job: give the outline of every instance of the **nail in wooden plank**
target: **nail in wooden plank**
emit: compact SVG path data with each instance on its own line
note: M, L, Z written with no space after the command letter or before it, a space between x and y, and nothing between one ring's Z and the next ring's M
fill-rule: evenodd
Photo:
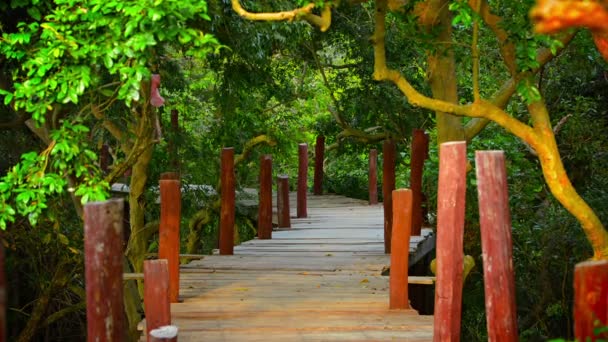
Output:
M261 157L260 168L260 191L259 196L258 219L258 239L272 239L272 157L269 155L265 155Z
M277 178L277 207L278 223L278 227L287 228L291 228L290 217L289 192L288 175L278 175Z
M377 179L377 149L371 149L369 155L369 172L368 176L369 190L369 204L374 205L378 203Z
M323 166L325 146L325 136L319 136L316 138L315 153L315 167L314 174L313 195L322 195L323 191L322 187L323 179Z
M126 332L123 302L123 251L122 247L123 213L124 204L122 199L113 199L108 201L88 203L84 207L84 221L85 281L87 305L87 340L91 342L98 341L126 341Z
M166 259L158 259L156 260L148 260L144 261L144 300L146 324L146 330L147 342L151 341L150 331L171 324L170 300L169 295L169 278L168 263Z
M408 189L400 189L392 191L393 217L392 246L390 269L390 278L389 282L390 292L390 309L409 309L408 290L408 265L411 227L412 201L412 192Z
M298 173L297 196L297 218L307 218L307 184L308 162L308 151L306 142L298 145L299 166Z
M420 236L423 219L422 214L422 181L424 162L428 154L428 147L429 139L424 130L414 129L412 139L411 156L410 187L413 193L412 236Z
M219 235L220 241L219 245L220 255L233 255L234 243L235 215L235 185L234 162L234 150L232 147L222 148L221 157L221 198L220 221L220 230Z
M463 277L463 242L465 211L466 179L466 142L449 142L441 144L440 151L438 190L436 260L437 264L435 292L434 331L434 341L460 341L460 335Z
M396 146L393 140L385 140L383 144L383 184L382 188L383 194L384 222L384 234L385 254L391 254L391 238L393 214L392 196L392 192L395 188L395 174L396 152Z
M579 263L575 266L574 277L574 334L577 341L594 341L598 340L606 341L608 338L608 331L597 335L593 331L608 325L608 260L599 260L597 261L588 261Z
M508 201L508 195L504 153L500 151L476 151L476 167L482 246L482 254L483 260L486 312L489 341L518 341L517 320L515 301L515 293L512 252L511 222Z
M160 179L160 197L161 203L159 233L159 259L166 259L168 264L169 284L169 296L172 303L178 302L179 290L179 280L180 276L179 271L180 235L181 213L181 196L180 181L176 179Z

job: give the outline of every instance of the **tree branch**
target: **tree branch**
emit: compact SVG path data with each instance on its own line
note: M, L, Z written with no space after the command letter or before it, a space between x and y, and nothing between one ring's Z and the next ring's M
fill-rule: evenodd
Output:
M322 32L325 32L329 27L331 23L331 5L328 4L323 7L321 16L313 14L312 11L315 7L314 3L306 4L308 5L289 11L255 13L249 12L243 8L239 0L231 0L233 10L243 18L254 21L283 21L304 20L315 26L319 27Z

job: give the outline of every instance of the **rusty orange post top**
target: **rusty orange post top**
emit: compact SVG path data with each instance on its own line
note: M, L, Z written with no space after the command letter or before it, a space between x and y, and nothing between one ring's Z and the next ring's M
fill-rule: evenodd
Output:
M437 279L435 288L434 325L434 341L459 341L460 336L463 277L463 243L465 212L466 178L467 159L466 154L466 142L450 142L441 144L440 151L437 209L437 236L436 247Z
M409 309L408 284L409 251L411 227L412 203L412 192L408 189L400 189L392 191L393 215L392 248L391 254L390 273L389 288L390 286L390 309Z
M168 264L166 259L159 259L157 260L148 260L144 261L144 301L146 324L146 332L147 340L150 341L150 331L166 325L171 325L170 301L169 294L169 279Z
M103 202L97 202L89 203L84 206L84 232L85 276L87 324L87 338L88 342L99 341L126 341L125 330L126 332L123 301L123 212L124 204L122 199L113 199Z
M578 263L575 268L574 281L574 334L577 341L591 341L602 340L604 341L608 339L608 331L595 336L594 329L608 326L608 260L600 260L598 261L589 261Z
M308 165L308 147L306 143L301 143L298 147L299 166L298 171L297 196L297 218L307 218L307 187Z
M288 176L286 175L278 175L277 178L277 206L278 226L284 228L291 228L290 217L289 191Z
M378 203L377 179L377 156L378 154L376 149L371 149L369 153L369 171L368 175L369 191L369 204L374 205Z
M220 218L219 247L220 255L232 255L234 247L235 210L235 185L234 162L234 150L232 147L222 148L221 157L221 199Z
M323 191L322 185L323 181L323 166L325 146L325 137L321 135L316 138L315 153L315 165L314 174L313 195L322 195Z
M170 301L174 303L178 301L179 289L179 263L180 241L181 207L181 196L180 181L176 179L162 179L160 182L160 192L161 204L159 234L159 259L166 259L168 263Z
M486 311L489 341L518 341L514 277L512 258L511 222L509 208L506 171L504 153L500 151L476 151L476 167L483 261Z
M384 223L384 233L385 253L390 254L391 252L391 238L393 214L392 212L393 208L392 201L392 192L395 188L395 174L396 152L396 144L391 140L385 140L383 144L383 185L382 189L383 193Z
M258 239L271 239L272 235L272 157L269 155L263 155L261 158L259 203L258 210Z

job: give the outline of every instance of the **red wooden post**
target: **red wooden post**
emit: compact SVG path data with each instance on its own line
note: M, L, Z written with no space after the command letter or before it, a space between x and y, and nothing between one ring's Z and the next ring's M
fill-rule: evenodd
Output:
M325 136L319 136L316 138L315 153L315 167L314 174L313 195L322 195L323 191L322 187L323 179L323 166L325 146Z
M160 327L151 331L150 336L149 342L177 342L178 332L178 327L171 325Z
M507 182L504 155L503 151L476 151L476 166L483 260L486 311L489 341L518 341L514 278L512 256L511 222L509 210Z
M151 330L167 325L171 324L171 318L169 292L169 278L168 263L166 259L159 259L157 260L148 260L144 261L144 300L146 323L146 331L147 341L151 341L150 334Z
M109 147L107 144L103 144L101 149L100 158L100 168L103 173L107 173L108 172L108 168L110 164L110 158Z
M258 239L271 239L272 235L272 157L269 155L265 155L261 157L260 184L258 215Z
M371 149L369 155L369 173L368 177L369 187L369 204L374 205L378 203L377 182L377 149Z
M601 260L599 261L590 261L578 263L575 267L574 282L574 333L577 341L587 341L606 340L608 336L606 332L596 336L593 329L608 326L608 260Z
M297 190L297 218L307 218L307 182L308 160L308 151L306 142L299 145L298 153L299 159L298 181Z
M277 203L278 227L291 228L290 217L289 192L288 176L286 175L278 175L277 178Z
M409 309L408 290L408 266L411 227L412 203L412 192L408 189L400 189L392 191L393 207L393 222L392 243L392 248L390 270L390 309Z
M220 221L220 230L219 235L220 241L219 245L220 255L233 255L234 241L235 211L235 185L234 162L234 149L230 147L228 148L223 148L221 155L221 198Z
M5 252L4 245L0 242L0 342L5 342L6 340L6 304L7 293L5 265Z
M166 259L168 264L169 284L169 296L172 303L178 302L179 288L179 263L180 241L181 205L181 196L180 181L176 179L160 179L160 196L161 204L159 234L159 259Z
M179 180L180 178L179 174L176 172L165 172L160 175L160 180Z
M98 341L125 341L125 321L123 303L123 250L122 246L123 232L123 224L122 220L124 204L122 199L114 199L110 201L89 203L84 206L84 227L85 275L87 306L87 340L91 342Z
M459 341L460 334L463 276L463 243L466 187L466 142L449 142L441 144L440 151L437 214L437 240L436 245L437 279L435 289L434 334L434 341Z
M171 164L174 169L177 170L179 169L178 145L179 129L179 112L175 109L171 109L171 117L172 137L173 137L172 141L170 155L171 153Z
M385 140L383 144L383 196L384 218L384 233L385 253L390 254L391 252L391 238L393 214L392 210L393 210L391 193L395 188L395 174L396 152L396 146L393 140Z
M423 219L422 214L422 181L424 162L428 154L428 147L429 139L427 134L423 130L415 129L413 133L411 152L411 162L410 183L410 187L413 193L412 234L414 236L420 236L422 224Z

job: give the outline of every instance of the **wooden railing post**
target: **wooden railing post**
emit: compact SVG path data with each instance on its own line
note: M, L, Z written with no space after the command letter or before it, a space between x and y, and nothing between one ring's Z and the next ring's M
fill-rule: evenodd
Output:
M232 147L222 148L221 157L221 198L219 244L220 255L232 255L234 246L235 205L235 185L234 162L234 150Z
M260 189L259 196L258 219L258 239L271 239L272 235L272 157L269 155L265 155L261 157L260 168Z
M160 179L160 198L161 204L159 234L159 259L166 259L168 264L169 284L169 296L172 303L178 302L179 288L179 263L180 241L181 207L181 196L180 181L177 179ZM166 174L161 177L175 176L173 174Z
M291 228L290 217L289 191L288 177L287 175L278 175L277 178L277 207L278 223L278 227L287 228Z
M316 138L315 153L315 167L314 174L313 195L322 195L323 191L322 187L323 179L323 166L325 146L325 137L321 135Z
M423 219L422 214L422 181L424 162L428 155L428 150L429 136L422 130L416 128L413 132L411 152L410 188L411 188L413 194L412 231L412 236L420 236Z
M157 328L171 324L171 317L169 291L169 277L168 264L166 259L160 259L156 260L148 260L144 261L144 300L146 323L146 330L147 342L151 341L150 331Z
M85 275L87 307L87 338L88 342L101 341L126 341L126 332L123 302L123 250L122 246L123 232L123 223L122 219L124 205L122 199L114 199L109 201L88 203L84 207L84 229Z
M460 335L463 277L463 244L465 209L466 181L466 142L450 142L441 144L440 149L437 213L437 231L436 254L437 270L436 275L434 317L434 341L459 341Z
M393 140L385 140L383 144L383 187L382 185L383 195L384 221L384 235L385 253L390 254L391 252L391 238L393 214L392 197L392 192L395 188L395 174L396 152L396 146Z
M368 176L369 190L369 204L374 205L378 203L377 182L377 149L371 149L369 153L369 172Z
M297 218L307 218L307 183L308 161L308 151L306 142L299 145L298 153L299 165L298 173L297 196Z
M408 189L400 189L392 191L393 217L392 248L391 256L389 288L390 286L390 309L409 309L408 285L409 249L410 242L412 206L412 192Z
M517 320L515 301L515 292L512 253L511 221L509 212L507 182L504 155L503 151L476 151L476 167L483 261L486 311L489 341L518 341Z
M595 335L594 330L608 325L608 260L599 260L597 261L588 261L579 263L575 266L574 279L574 334L577 341L591 341L602 340L604 341L608 339L608 332Z

